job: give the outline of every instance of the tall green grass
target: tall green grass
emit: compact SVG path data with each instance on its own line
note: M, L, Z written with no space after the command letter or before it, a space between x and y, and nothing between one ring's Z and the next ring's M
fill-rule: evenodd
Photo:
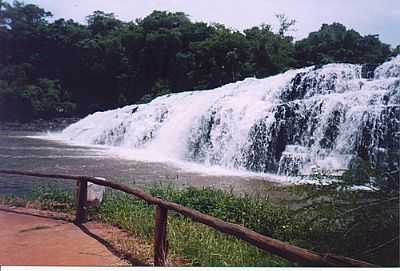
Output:
M170 253L177 256L182 256L190 260L190 265L199 266L294 266L286 260L270 255L242 241L235 238L218 232L204 225L192 221L171 211L168 218L168 238ZM120 193L108 193L103 203L96 213L96 218L104 222L120 226L125 229L150 242L154 237L154 206L148 205L144 201L133 198L128 195ZM178 198L182 200L186 197L185 192L176 190L169 188L162 189L161 187L149 189L154 195L163 196L167 199L182 203ZM196 190L199 195L195 201L200 204L199 199L208 193L212 193L211 190ZM211 205L206 203L202 208L194 208L204 212L205 208L211 207ZM186 206L193 208L195 204ZM194 192L191 188L190 193ZM215 193L223 193L219 191Z
M246 195L239 196L229 192L207 188L192 188L178 189L171 186L153 186L146 189L151 194L186 206L229 222L243 225L262 234L302 247L324 253L331 253L356 258L386 266L399 266L398 245L399 226L398 215L398 206L395 202L384 200L381 205L376 204L375 194L367 191L338 190L336 186L327 186L306 185L281 189L302 195L304 201L301 208L290 208L283 204L277 205L264 198L257 198ZM196 223L181 215L170 211L168 218L169 255L187 258L188 265L201 266L292 266L296 265L281 258L271 255L235 238L218 232L204 225ZM115 191L107 190L103 202L99 207L90 210L90 218L118 226L151 243L153 239L155 207L135 197ZM74 208L73 193L60 191L55 189L41 189L30 198L42 203L42 207L50 209L61 208L71 212ZM395 240L387 244L387 240ZM372 201L374 205L367 204Z

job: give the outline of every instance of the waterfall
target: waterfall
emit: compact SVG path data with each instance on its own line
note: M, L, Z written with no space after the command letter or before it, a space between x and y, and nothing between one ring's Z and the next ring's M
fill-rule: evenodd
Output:
M130 152L140 152L175 160L196 162L209 166L216 165L226 168L275 173L286 175L308 174L315 168L333 171L347 168L352 159L357 156L373 162L389 162L389 153L399 148L400 124L400 55L378 67L348 64L330 64L320 67L314 66L290 71L263 79L250 78L211 90L185 92L158 97L148 104L131 105L118 109L95 113L66 128L62 133L62 138L85 144L97 144L115 146Z

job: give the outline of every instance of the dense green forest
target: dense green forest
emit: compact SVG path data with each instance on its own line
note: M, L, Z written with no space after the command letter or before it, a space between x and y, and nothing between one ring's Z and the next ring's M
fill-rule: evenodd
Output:
M363 35L339 23L323 24L318 31L310 33L307 38L295 42L289 31L296 22L283 15L276 15L280 28L275 30L267 23L240 32L216 23L192 22L187 15L181 12L154 11L144 18L128 22L121 21L114 14L97 11L87 17L87 24L62 19L52 20L52 14L37 6L16 1L11 4L0 0L0 120L17 120L28 121L32 119L80 115L130 104L147 102L161 94L190 90L208 89L249 77L264 77L282 72L290 68L333 62L364 63L380 63L400 51L400 45L393 49L380 41L378 35Z

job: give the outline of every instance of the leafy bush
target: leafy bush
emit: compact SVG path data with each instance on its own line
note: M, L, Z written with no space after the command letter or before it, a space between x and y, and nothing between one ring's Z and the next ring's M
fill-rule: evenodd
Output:
M0 81L0 120L12 121L17 120L24 120L26 121L39 118L50 118L60 116L68 116L74 113L76 109L76 104L63 100L64 94L60 87L59 80L39 79L31 83L23 83L15 84L4 81Z
M332 252L342 254L387 266L398 266L399 262L400 206L399 190L400 174L399 164L394 162L390 167L379 165L374 165L360 159L356 159L349 170L342 175L342 180L326 185L315 185L307 187L307 200L313 202L302 210L313 215L309 218L315 221L320 225L325 225L330 230L325 230L326 235L319 236L321 243L332 249ZM399 156L394 155L393 159L398 159ZM321 176L316 177L320 180Z

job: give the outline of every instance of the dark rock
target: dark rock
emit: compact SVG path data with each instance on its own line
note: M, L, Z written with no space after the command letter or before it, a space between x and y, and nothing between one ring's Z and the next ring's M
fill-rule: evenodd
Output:
M361 77L365 79L373 79L374 77L374 73L375 69L380 65L377 64L366 64L362 65Z

